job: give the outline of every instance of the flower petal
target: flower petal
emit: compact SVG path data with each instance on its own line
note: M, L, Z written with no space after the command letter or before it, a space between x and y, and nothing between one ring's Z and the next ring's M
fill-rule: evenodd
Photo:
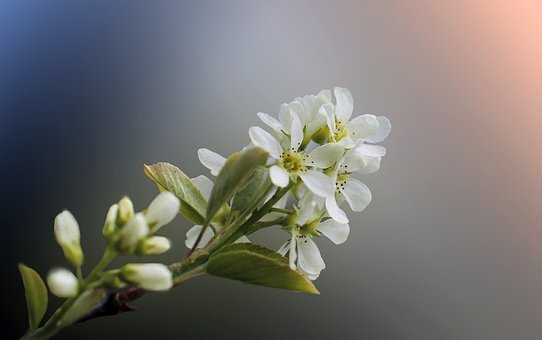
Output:
M187 231L186 235L185 246L190 249L193 247L203 227L202 225L195 225ZM214 236L213 230L210 226L206 228L201 240L198 245L198 248L204 248Z
M319 250L317 246L314 242L310 237L297 237L296 241L297 245L298 255L298 266L305 272L309 274L318 274L325 268L325 264L322 258Z
M335 114L338 119L344 122L348 122L353 112L353 99L352 95L349 90L345 88L335 87L334 92L336 101Z
M251 140L254 145L260 147L269 152L272 157L276 159L279 159L282 152L282 148L277 140L270 134L264 130L259 127L251 127L249 130L249 136Z
M355 148L355 152L356 152L364 156L375 157L382 157L386 154L386 150L385 147L379 145L365 144L361 144Z
M391 123L389 119L387 117L383 116L378 116L377 119L379 123L378 129L375 131L373 135L368 137L367 140L370 142L375 143L379 143L386 139L389 135L391 131Z
M303 126L300 119L297 114L293 113L292 114L291 135L291 142L290 146L292 151L297 151L301 145L304 137L303 132Z
M283 103L280 108L279 115L279 120L281 124L284 131L289 134L290 133L291 121L291 112L289 108L289 104Z
M347 127L351 137L355 140L362 139L366 139L374 135L378 129L379 123L375 115L365 114L356 117L349 122Z
M335 163L343 155L344 149L341 145L334 143L330 143L322 145L316 148L310 153L310 157L312 161L311 164L306 165L313 165L319 168L325 169L329 167Z
M335 123L335 119L334 108L332 104L328 103L323 105L322 105L319 110L319 114L325 117L326 117L326 122L328 127L331 132L335 131L336 127Z
M257 115L263 123L270 127L277 132L281 133L283 128L281 123L276 119L268 114L262 112L258 112Z
M333 219L328 219L318 225L317 230L324 235L334 243L336 244L340 244L344 243L347 239L350 232L350 228L348 224L335 222Z
M335 188L335 184L333 179L320 172L314 170L310 170L299 175L308 189L316 195L323 197L328 197L334 195Z
M217 176L224 164L226 159L220 155L208 149L204 148L200 148L197 153L198 153L198 157L201 163L207 168L208 168L213 176Z
M368 205L371 201L372 195L370 190L365 184L354 178L350 177L347 182L342 193L349 205L352 210L358 212L364 210Z
M364 161L365 159L366 165L362 168L357 171L357 172L361 174L370 174L375 172L379 170L380 169L381 161L381 157L372 157L364 156Z
M351 149L346 152L341 164L340 170L346 172L353 172L357 171L361 169L367 165L366 158L361 155L354 150L356 149Z
M273 165L269 170L270 177L273 184L279 187L283 188L287 186L289 182L289 176L288 172L281 167L276 165Z
M281 255L281 256L285 256L288 251L289 251L290 241L291 240L287 240L277 251L277 253Z
M214 184L209 178L204 175L200 175L191 179L193 183L198 189L202 194L206 200L209 200L210 195Z
M296 270L296 266L297 254L296 246L297 246L295 241L296 237L293 233L292 236L292 237L289 243L289 265L292 270Z
M325 202L326 209L328 213L329 216L334 220L340 223L344 224L349 222L348 218L344 211L339 207L334 196L334 194L332 197L328 197Z

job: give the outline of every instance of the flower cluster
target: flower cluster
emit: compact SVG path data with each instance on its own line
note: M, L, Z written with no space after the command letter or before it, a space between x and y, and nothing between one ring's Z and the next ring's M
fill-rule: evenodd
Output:
M168 239L162 236L155 236L156 232L163 226L171 222L178 213L180 202L171 192L162 192L155 198L144 212L134 212L132 201L127 197L122 198L118 203L111 206L107 213L103 229L103 233L110 244L104 260L109 260L118 254L154 255L166 252L171 247ZM66 258L76 269L78 273L78 277L69 270L62 268L53 269L46 278L50 290L54 295L65 298L76 296L85 281L82 276L81 267L83 263L84 255L80 242L80 229L77 221L69 211L65 210L56 216L54 226L55 238L62 249ZM101 275L100 283L121 287L128 283L136 285L148 290L168 290L172 285L172 276L166 265L157 264L128 264L118 270L112 271Z
M342 208L346 203L355 213L364 210L372 199L370 189L352 175L373 173L379 169L381 160L386 152L385 148L376 144L383 141L390 134L391 124L387 117L368 114L353 116L353 97L348 89L336 87L332 91L324 90L315 95L307 95L281 105L277 118L264 112L257 115L270 131L255 126L249 129L250 146L260 147L269 153L268 167L271 181L278 188L289 188L288 194L275 205L275 210L263 219L272 219L271 215L282 213L286 215L279 225L289 234L289 239L278 251L283 257L287 255L292 269L298 270L314 281L326 266L313 239L323 235L337 245L345 242L349 234L349 218ZM214 176L218 175L227 158L207 149L200 149L197 154L201 162ZM214 182L204 176L199 176L192 180L208 198ZM197 225L187 232L186 246L192 247L203 226ZM199 246L205 246L213 237L219 225L214 228L206 229ZM246 236L236 242L249 242Z

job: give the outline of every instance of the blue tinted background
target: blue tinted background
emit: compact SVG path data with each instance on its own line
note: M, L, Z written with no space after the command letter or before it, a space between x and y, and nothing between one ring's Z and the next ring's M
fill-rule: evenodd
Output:
M44 275L52 265L66 265L52 235L53 216L64 208L70 209L80 222L88 264L96 261L103 248L100 231L106 209L124 194L130 195L141 210L152 198L156 189L143 177L142 166L145 162L171 161L193 176L207 172L197 161L196 148L209 147L225 155L247 144L247 128L258 123L256 112L276 112L279 104L294 97L338 85L352 89L357 113L385 114L392 119L393 129L382 171L363 179L373 190L374 200L366 211L351 217L352 234L346 245L336 247L325 241L319 242L328 267L317 282L322 296L308 296L204 277L166 294L155 294L136 302L140 311L78 325L60 334L59 339L133 338L188 339L230 338L241 339L538 339L542 330L541 265L541 127L542 50L540 46L542 7L537 1L413 1L233 1L5 1L0 4L0 140L2 199L2 313L5 333L22 335L27 324L23 292L15 265L22 260ZM173 261L184 253L183 238L189 224L179 219L165 230L175 246L163 261ZM275 248L285 239L278 231L256 237Z

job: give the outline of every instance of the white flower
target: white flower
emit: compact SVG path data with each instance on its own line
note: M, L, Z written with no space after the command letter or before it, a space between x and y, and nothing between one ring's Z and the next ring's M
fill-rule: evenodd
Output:
M74 266L78 267L82 265L84 257L80 242L80 231L79 226L75 218L69 211L65 210L56 216L54 223L54 232L56 240L63 250L65 256Z
M191 180L196 187L207 201L209 200L212 190L214 183L207 177L203 175L201 175L191 179Z
M331 103L331 90L323 90L316 95L307 95L297 98L289 104L282 104L278 115L279 121L267 113L259 112L257 115L265 124L272 128L276 135L280 140L285 135L289 135L291 130L292 118L294 114L298 116L307 137L311 137L316 132L326 123L326 117L319 112L321 106L327 103Z
M300 177L308 188L317 195L323 197L327 197L333 194L334 188L332 180L324 174L314 169L315 168L325 169L333 165L342 154L343 150L340 146L332 144L321 145L308 154L300 149L304 137L303 128L297 114L292 114L292 123L290 127L290 149L283 148L278 140L266 131L258 127L250 127L249 134L252 143L266 150L275 163L270 167L270 176L272 183L280 187L286 187L290 181L290 177Z
M391 125L389 119L383 116L378 116L367 114L358 116L350 120L353 112L353 99L349 90L344 88L336 87L334 89L336 105L329 103L322 105L321 109L321 113L325 115L329 131L328 141L338 143L349 149L354 146L356 141L360 140L372 143L377 143L383 141L389 134L391 130Z
M134 209L133 204L129 197L125 196L120 200L118 204L119 208L118 215L118 222L122 225L128 222L134 215Z
M52 270L47 277L47 283L52 294L56 296L66 298L76 296L78 292L79 287L78 280L73 273L68 270L61 268Z
M138 213L120 230L118 244L119 250L126 253L130 253L134 251L137 246L139 242L149 234L149 228L146 220L143 213Z
M141 245L141 252L146 255L158 255L163 253L169 250L171 246L170 240L165 237L161 236L154 236L144 239Z
M104 224L103 231L103 235L107 237L110 237L115 231L117 227L116 223L118 214L119 208L118 204L113 204L109 209L106 215L106 218Z
M315 236L323 235L336 244L341 244L345 242L349 235L350 229L348 223L339 223L330 218L324 221L320 221L321 215L321 208L318 203L311 197L310 193L306 193L299 203L300 206L290 231L291 235L291 239L281 246L278 253L284 256L288 251L290 267L294 270L297 269L306 275L309 279L313 280L317 278L322 270L326 267L316 243L311 238Z
M187 231L186 235L185 246L190 249L192 249L203 227L202 225L195 225ZM213 228L218 228L215 226L210 226L206 228L206 229L199 243L197 249L202 248L206 246L212 239L215 235ZM233 243L250 243L250 240L246 236L242 236Z
M328 214L335 220L341 223L348 223L348 218L344 212L339 206L336 199L338 197L343 197L353 211L359 212L365 209L372 200L372 195L370 189L363 183L351 175L354 173L367 173L377 171L380 165L380 160L385 154L385 148L375 145L364 144L363 141L358 140L353 148L347 151L344 156L337 164L332 176L334 178L336 195L328 196L325 203Z
M213 176L217 176L225 163L227 159L217 153L205 148L201 148L197 150L198 156L200 161L204 166L208 168Z
M137 285L142 288L152 291L161 291L170 289L173 285L172 274L166 265L150 263L148 264L126 264L121 270L123 277L128 281Z
M161 227L171 222L175 218L179 211L180 205L180 201L175 195L168 191L164 191L157 195L155 199L151 202L148 208L145 213L145 217L149 225L151 225L153 232L157 230Z

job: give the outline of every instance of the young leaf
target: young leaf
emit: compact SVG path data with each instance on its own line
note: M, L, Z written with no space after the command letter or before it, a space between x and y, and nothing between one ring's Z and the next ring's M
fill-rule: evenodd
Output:
M222 250L216 253L211 256L207 265L207 272L212 275L240 281L247 283L269 287L304 292L312 294L319 294L319 292L312 282L298 272L291 269L286 259L275 252L266 248L252 244L242 243L228 245Z
M169 163L161 162L151 165L144 165L144 171L147 177L157 185L160 191L169 191L173 193L180 199L181 203L180 212L184 217L197 224L203 224L206 212L207 204L205 199L201 193L188 177L177 167Z
M232 210L238 211L242 214L250 212L256 208L262 196L266 195L272 184L268 174L268 170L264 167L258 167L254 172L246 186L236 193L232 202Z
M48 301L48 292L45 284L37 272L31 268L20 263L18 267L24 284L30 330L37 329L47 309Z
M206 219L206 224L208 224L224 203L228 202L237 191L245 185L257 167L265 165L269 153L258 147L235 153L229 156L216 179L209 201L207 208Z

